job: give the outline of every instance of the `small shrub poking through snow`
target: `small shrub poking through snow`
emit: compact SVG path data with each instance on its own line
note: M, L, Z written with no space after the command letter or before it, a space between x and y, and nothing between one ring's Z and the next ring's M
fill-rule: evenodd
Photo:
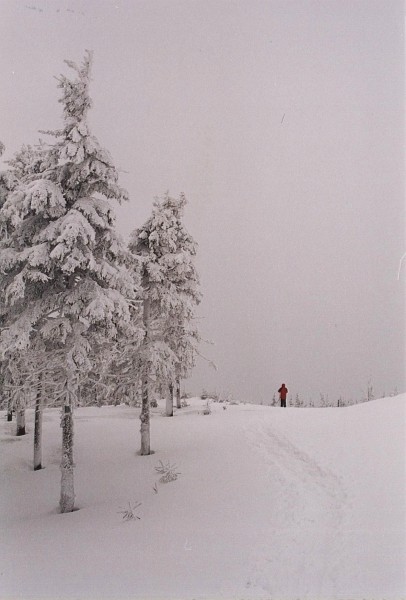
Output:
M129 508L118 511L123 516L123 520L125 521L136 520L140 520L140 518L135 512L141 505L140 501L136 503L132 506L130 502L128 503L128 507Z
M176 480L181 473L176 471L176 465L171 465L169 462L164 465L161 460L158 465L155 469L161 476L159 480L162 483L167 483Z

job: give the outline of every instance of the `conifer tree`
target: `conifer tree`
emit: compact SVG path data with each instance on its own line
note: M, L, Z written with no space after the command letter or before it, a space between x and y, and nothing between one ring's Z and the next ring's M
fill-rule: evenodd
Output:
M44 171L48 163L51 153L41 140L37 146L23 146L8 163L9 167L7 171L0 173L0 208L4 205L7 198L20 184L28 182ZM21 407L26 394L23 394L23 387L27 388L29 380L36 379L38 374L29 373L29 367L33 368L33 350L30 351L28 361L23 361L24 352L14 353L4 364L5 378L8 388L8 420L12 421L12 411L14 400L18 398L20 409L17 413L18 420L17 427L17 435L21 435L21 432L25 431L25 424L21 425L23 414ZM37 402L35 414L34 449L34 469L39 469L41 452L42 410L42 402ZM12 223L6 219L0 222L1 248L12 248L15 242L10 235L14 228ZM21 373L26 385L21 387L17 382L13 383L12 366L17 360L20 370L24 367L24 373ZM5 321L6 308L4 312L0 309L0 320ZM39 361L48 363L49 356L45 362L43 355Z
M9 387L9 375L7 361L0 359L0 403L2 406L7 407L7 421L12 421L12 399ZM8 171L0 171L0 210L3 205L15 182ZM6 228L0 224L0 248L5 247L7 236ZM0 157L2 156L5 150L5 145L0 141ZM3 325L4 319L0 306L0 329ZM0 283L1 281L1 274L0 276Z
M149 440L149 386L165 383L169 389L166 412L168 416L173 416L173 388L175 381L178 389L180 377L185 377L194 364L194 358L200 338L194 323L194 310L200 299L198 275L194 264L194 257L196 253L196 244L186 230L182 222L183 212L186 200L183 194L177 199L172 199L167 193L164 198L155 200L152 215L143 226L133 233L130 243L130 249L140 260L144 298L144 338L142 358L143 386L143 399L141 415L141 435L143 448L143 437Z
M3 206L9 194L17 185L18 181L14 174L9 170L0 172L0 208ZM2 234L3 242L4 240L3 236Z
M38 336L48 349L58 350L63 357L59 364L64 378L62 415L61 512L70 512L74 509L73 411L77 398L80 377L90 366L91 344L100 339L113 339L123 331L131 328L130 303L136 297L137 285L134 275L125 265L127 252L115 229L115 218L111 200L120 201L127 199L127 194L118 184L118 175L110 156L90 133L86 117L92 102L89 93L91 54L87 52L81 66L65 61L75 74L74 80L60 75L58 86L61 90L64 122L63 129L46 133L54 136L55 142L45 151L41 165L37 170L28 168L19 187L9 195L0 213L0 221L12 227L11 241L6 248L0 250L0 270L4 273L0 292L5 306L4 317L7 323L0 335L0 347L3 356L14 351L30 349Z

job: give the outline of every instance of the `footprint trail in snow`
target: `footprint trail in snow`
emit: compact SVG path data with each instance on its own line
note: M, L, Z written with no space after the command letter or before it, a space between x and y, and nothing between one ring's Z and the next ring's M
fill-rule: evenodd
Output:
M270 520L265 529L267 533L262 548L251 557L251 569L245 585L255 597L271 594L303 598L316 595L334 596L336 591L335 578L344 549L343 530L344 526L346 497L340 478L329 470L322 468L314 458L296 446L285 436L268 424L257 427L246 425L246 435L250 445L261 458L265 469L264 493L268 495L272 509ZM303 590L303 580L309 581L309 572L313 575L310 579L315 585Z

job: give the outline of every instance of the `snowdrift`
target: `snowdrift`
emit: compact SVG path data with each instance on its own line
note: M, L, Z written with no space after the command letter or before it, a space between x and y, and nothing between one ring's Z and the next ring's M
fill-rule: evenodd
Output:
M58 514L60 442L59 410L49 409L44 414L44 470L32 471L33 413L28 411L28 435L18 438L14 436L15 423L6 423L4 412L0 416L1 473L0 504L1 515L0 598L53 599L227 599L273 598L398 599L406 597L405 394L347 408L283 409L252 405L226 405L211 403L211 415L203 415L205 402L195 398L172 418L162 417L160 408L154 411L151 426L152 456L138 456L140 442L138 410L126 406L77 409L75 422L76 504L79 510L68 514ZM155 468L161 463L176 467L177 479L164 484ZM125 522L120 511L135 505L134 519Z

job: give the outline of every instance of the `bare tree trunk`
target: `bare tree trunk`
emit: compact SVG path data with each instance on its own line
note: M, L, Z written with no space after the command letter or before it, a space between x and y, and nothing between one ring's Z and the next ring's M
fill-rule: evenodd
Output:
M34 443L34 470L38 470L42 469L42 427L43 405L42 375L41 373L38 378L38 387L36 396L35 413Z
M179 410L181 407L181 391L180 376L178 373L176 376L175 386L176 390L176 406Z
M142 385L142 406L140 415L141 425L140 432L141 430L141 455L148 455L151 453L150 446L150 415L149 382L149 334L150 312L150 299L145 297L143 305L143 320L145 329L143 354Z
M74 508L75 497L74 490L74 473L73 450L74 433L73 414L73 410L75 394L75 384L73 374L69 373L67 377L65 403L62 409L63 411L61 420L62 434L62 444L61 473L61 484L60 507L62 513L72 512Z
M172 417L173 415L173 395L174 387L172 381L169 384L169 390L166 399L166 416Z

